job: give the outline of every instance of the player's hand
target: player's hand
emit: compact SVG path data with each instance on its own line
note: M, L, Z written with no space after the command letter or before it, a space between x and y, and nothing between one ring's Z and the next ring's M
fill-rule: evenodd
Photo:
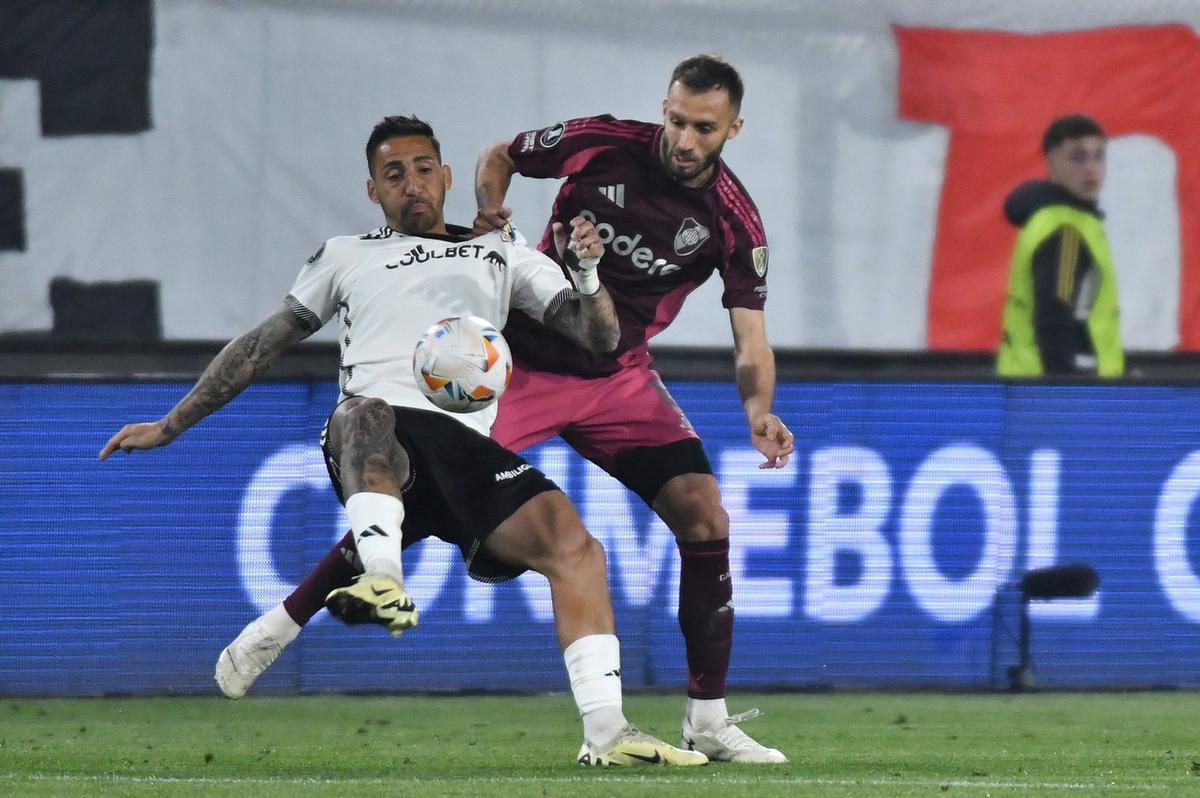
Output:
M600 285L597 270L598 264L604 253L604 247L593 224L581 216L577 216L570 221L571 229L569 235L561 222L553 222L552 229L556 248L561 258L570 270L577 289L583 295L594 295L599 289Z
M118 449L128 453L137 450L146 450L163 446L174 440L176 436L169 435L163 431L164 424L160 421L139 423L126 425L111 438L99 452L99 460L103 461Z
M512 215L512 209L507 207L496 207L492 208L480 208L473 224L473 234L477 236L501 229Z
M767 460L759 465L759 469L782 468L787 464L789 458L794 452L794 436L777 416L770 414L762 414L751 421L750 428L752 443Z

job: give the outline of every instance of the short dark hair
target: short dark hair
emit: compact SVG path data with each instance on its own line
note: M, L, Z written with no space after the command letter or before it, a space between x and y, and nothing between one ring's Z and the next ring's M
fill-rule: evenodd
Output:
M1043 153L1047 154L1066 140L1092 136L1107 138L1105 132L1096 120L1080 113L1061 117L1053 121L1044 133L1042 144Z
M668 88L678 81L691 92L702 92L723 88L727 91L732 105L736 108L740 108L744 93L743 81L735 68L717 54L701 54L686 59L678 64L672 73Z
M432 127L426 122L414 116L388 115L375 126L366 144L366 155L369 173L371 172L374 153L381 143L390 138L410 136L421 136L429 139L435 151L439 164L441 160L440 144L434 133Z

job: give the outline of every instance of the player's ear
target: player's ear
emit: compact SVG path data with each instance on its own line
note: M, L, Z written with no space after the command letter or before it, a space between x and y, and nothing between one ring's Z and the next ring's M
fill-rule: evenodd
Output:
M381 204L373 178L369 178L367 182L367 195L374 204Z
M726 137L726 141L731 140L736 137L742 128L744 122L743 118L739 116L730 127Z
M1047 175L1051 182L1062 183L1062 165L1065 159L1062 156L1063 147L1060 145L1046 154L1044 158L1046 167Z
M667 100L665 97L662 101L662 114L665 121L667 112Z
M452 185L453 179L451 167L447 164L443 164L442 166L444 181L444 189L449 190Z

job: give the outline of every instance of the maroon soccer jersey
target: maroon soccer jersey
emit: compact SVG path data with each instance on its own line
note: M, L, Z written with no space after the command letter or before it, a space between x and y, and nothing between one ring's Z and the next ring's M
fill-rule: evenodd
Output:
M711 180L703 187L689 188L672 179L659 158L663 125L616 119L608 115L570 120L518 135L508 150L520 175L539 178L567 177L557 196L549 219L569 226L569 220L580 214L593 222L607 250L599 265L599 277L613 298L622 333L616 352L606 355L591 353L520 313L511 313L504 331L514 355L526 368L595 377L614 373L624 365L649 364L648 341L675 319L686 297L716 270L724 280L723 306L762 310L766 296L767 246L759 214L747 192L731 171L719 162ZM548 224L539 248L554 256L551 229Z

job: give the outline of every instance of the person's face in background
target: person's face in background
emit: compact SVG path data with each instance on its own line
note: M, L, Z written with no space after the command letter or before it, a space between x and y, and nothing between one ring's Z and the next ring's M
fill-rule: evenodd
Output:
M1063 187L1079 199L1094 202L1098 200L1106 172L1106 140L1100 136L1091 135L1078 138L1066 139L1046 155L1050 179Z

